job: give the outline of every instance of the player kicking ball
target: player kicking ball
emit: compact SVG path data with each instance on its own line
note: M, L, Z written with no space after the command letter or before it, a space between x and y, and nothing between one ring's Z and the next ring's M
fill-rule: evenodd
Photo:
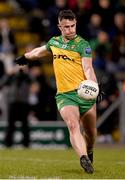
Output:
M24 65L29 63L30 61L38 59L46 55L50 52L53 54L53 66L55 74L56 80L57 89L56 100L58 109L63 119L67 125L69 132L71 145L79 157L81 166L87 173L93 173L94 169L92 164L93 160L93 150L95 142L97 132L96 127L96 99L86 100L80 97L77 92L77 89L81 81L87 80L91 80L97 82L93 67L92 66L92 54L90 46L88 42L78 35L76 33L76 22L77 22L75 14L70 10L64 10L59 13L58 20L58 28L60 29L61 35L57 37L52 37L46 45L36 48L20 57L16 58L16 63L20 65ZM81 126L84 131L81 133Z

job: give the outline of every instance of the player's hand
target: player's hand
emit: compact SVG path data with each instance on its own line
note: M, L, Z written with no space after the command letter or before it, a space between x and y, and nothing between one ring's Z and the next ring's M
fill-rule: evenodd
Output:
M29 61L24 55L17 57L14 62L19 65L26 65L30 62Z
M96 102L99 103L102 101L105 96L105 92L103 91L102 84L100 82L98 86L99 86L99 94L98 94Z

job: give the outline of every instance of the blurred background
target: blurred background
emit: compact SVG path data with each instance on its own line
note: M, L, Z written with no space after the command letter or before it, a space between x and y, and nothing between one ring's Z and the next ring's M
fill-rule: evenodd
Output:
M97 143L108 143L112 144L116 143L125 144L125 59L125 0L97 0L48 0L44 1L38 0L0 0L0 147L19 147L44 148L48 147L65 148L70 147L70 145L67 128L60 116L57 110L54 95L55 97L56 90L54 74L52 64L52 57L48 57L39 61L35 61L27 67L28 66L20 68L14 63L15 58L20 55L24 54L24 52L29 51L36 47L44 44L53 36L59 35L60 33L57 26L57 17L60 10L67 9L71 9L77 14L77 33L90 42L93 52L93 63L98 80L101 83L106 94L101 103L97 104L97 126L98 130Z

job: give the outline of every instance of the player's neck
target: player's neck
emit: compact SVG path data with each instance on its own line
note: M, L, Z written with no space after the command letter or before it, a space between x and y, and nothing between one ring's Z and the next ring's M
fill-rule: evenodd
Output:
M62 41L65 43L67 43L71 40L75 39L77 35L78 34L76 34L73 39L68 39L63 36L62 37Z
M62 36L62 40L64 43L68 43L70 40Z

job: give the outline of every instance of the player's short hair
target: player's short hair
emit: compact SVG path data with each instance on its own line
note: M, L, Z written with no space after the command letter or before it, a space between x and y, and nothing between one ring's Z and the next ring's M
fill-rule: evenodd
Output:
M71 11L73 10L64 10L60 11L60 12L58 16L58 21L62 21L64 19L72 20L76 19L76 15Z

